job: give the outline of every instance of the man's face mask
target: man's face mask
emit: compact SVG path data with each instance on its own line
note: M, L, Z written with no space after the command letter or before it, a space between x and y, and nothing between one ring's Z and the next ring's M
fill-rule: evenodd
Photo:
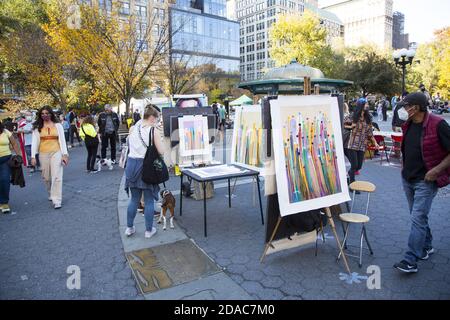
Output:
M407 121L410 117L414 116L415 112L415 108L408 108L409 112L404 108L406 107L401 107L403 108L399 109L398 114L399 118L403 121Z

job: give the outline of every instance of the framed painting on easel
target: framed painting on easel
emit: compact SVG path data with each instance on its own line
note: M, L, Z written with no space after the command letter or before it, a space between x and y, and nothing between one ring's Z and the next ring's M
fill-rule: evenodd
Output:
M325 96L279 96L277 100L270 101L271 109L277 190L281 216L285 216L336 205L350 200L346 178L346 173L339 110L336 98Z
M209 143L208 120L206 116L199 115L195 116L184 116L179 118L179 123L180 149L180 156L184 157L191 156L208 156L211 152L211 147Z
M236 107L233 132L231 154L231 163L235 163L251 169L256 170L263 174L265 154L263 146L263 131L261 106L257 105L250 105L246 106Z

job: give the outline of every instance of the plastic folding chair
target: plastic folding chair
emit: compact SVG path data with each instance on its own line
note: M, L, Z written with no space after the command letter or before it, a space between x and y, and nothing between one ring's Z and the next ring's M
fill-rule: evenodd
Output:
M391 135L392 142L393 144L390 150L389 156L390 155L391 155L393 151L394 151L396 155L401 155L401 148L403 137L404 136L398 135Z
M373 145L369 145L368 148L369 151L380 151L380 161L382 164L383 158L383 152L384 154L388 163L389 163L389 158L387 152L387 148L384 137L383 136L374 134L374 137L376 141L379 146L379 148L375 148ZM370 158L372 159L372 155Z

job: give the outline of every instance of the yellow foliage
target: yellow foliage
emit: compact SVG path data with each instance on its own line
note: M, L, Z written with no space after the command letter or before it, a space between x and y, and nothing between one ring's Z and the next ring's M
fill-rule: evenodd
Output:
M9 111L12 114L16 114L23 110L36 110L40 109L43 105L53 105L54 101L53 97L48 94L44 92L38 91L32 91L28 92L24 99L25 100L11 100L7 101L5 105L5 109Z
M418 47L412 68L410 70L407 74L408 78L408 91L417 91L420 83L423 83L433 96L438 92L440 93L442 98L446 100L450 99L450 27L435 31L435 38L431 42L422 44Z
M71 0L63 1L51 0L48 9L49 22L44 26L50 45L58 52L65 57L67 64L82 64L90 74L97 82L101 82L116 95L125 102L142 89L142 84L146 82L150 73L155 70L157 65L162 60L167 48L168 36L166 28L160 25L161 29L159 33L154 33L152 23L141 25L137 16L130 15L125 17L120 15L118 8L119 2L113 2L113 7L110 14L103 13L97 6L92 7L84 5L79 6L80 19L79 28L66 21L70 21L72 12L68 8L75 3ZM139 24L141 31L136 31Z
M278 66L288 64L292 59L296 59L299 63L321 69L326 73L330 70L333 52L327 42L327 32L325 28L321 26L319 18L315 14L310 11L305 11L304 14L287 14L278 16L278 20L271 27L269 31L269 39L271 44L270 53L271 58L275 61Z

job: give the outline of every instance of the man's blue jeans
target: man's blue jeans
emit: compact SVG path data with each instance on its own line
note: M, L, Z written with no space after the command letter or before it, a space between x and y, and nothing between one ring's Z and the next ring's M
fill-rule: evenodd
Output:
M11 174L11 170L8 164L8 161L11 157L11 155L7 155L9 156L0 157L0 205L7 204L8 204L9 200L10 186Z
M144 199L145 203L144 212L145 219L146 231L152 231L154 214L154 199L153 195L152 190L134 188L130 188L131 194L131 198L128 206L127 213L127 227L134 227L134 221L141 198L142 192L144 193Z
M432 236L428 221L428 215L431 209L433 199L436 195L438 190L437 184L434 182L418 181L420 182L410 183L403 179L403 186L407 199L412 223L408 243L408 250L405 255L405 260L414 265L418 260L426 255L426 250L432 249Z

